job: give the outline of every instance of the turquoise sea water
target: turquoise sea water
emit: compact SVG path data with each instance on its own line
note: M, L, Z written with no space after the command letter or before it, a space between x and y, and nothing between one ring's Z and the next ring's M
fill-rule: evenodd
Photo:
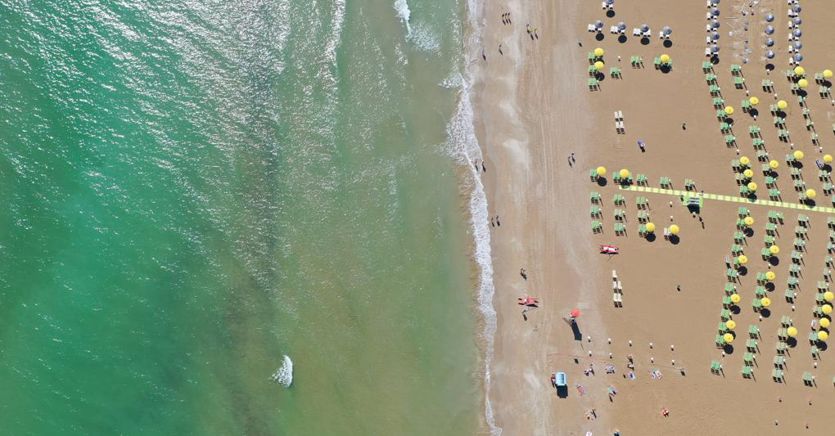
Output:
M408 29L392 0L229 2L0 1L0 312L0 415L4 434L466 434L474 431L482 411L468 214L448 141L448 126L457 102L456 76L462 65L461 4L451 0L412 5ZM295 383L288 389L270 380L286 353L295 363Z

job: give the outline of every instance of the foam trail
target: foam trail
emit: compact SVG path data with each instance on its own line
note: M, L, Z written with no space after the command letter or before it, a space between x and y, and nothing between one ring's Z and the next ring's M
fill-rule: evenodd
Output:
M293 381L293 363L289 356L285 355L284 354L282 366L272 375L272 380L282 385L286 388L288 388L292 385Z
M407 32L407 36L411 35L410 17L411 13L407 0L394 0L394 8L397 12L397 14L401 21L405 24Z

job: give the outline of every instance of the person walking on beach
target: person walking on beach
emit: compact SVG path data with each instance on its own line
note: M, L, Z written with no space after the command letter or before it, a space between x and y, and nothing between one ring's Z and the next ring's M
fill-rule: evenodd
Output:
M642 153L645 152L645 145L644 141L639 139L637 142L638 146Z
M503 56L502 45L502 43L499 43L498 48L498 50L499 54Z
M683 124L682 122L681 128L682 126L682 130L686 130L686 122L685 122Z
M527 280L527 274L525 268L520 268L520 274L524 280Z
M499 215L496 215L495 220L496 220L496 224L497 226L501 226L500 219L499 220Z
M487 59L486 53L484 49L483 47L481 52L483 60L486 61Z

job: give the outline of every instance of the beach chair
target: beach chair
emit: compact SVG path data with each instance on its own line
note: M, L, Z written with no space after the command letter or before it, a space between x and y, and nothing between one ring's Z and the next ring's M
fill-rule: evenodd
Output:
M788 139L790 136L790 134L788 130L786 129L780 129L778 132L778 138L784 141L788 141Z
M749 336L751 339L755 339L759 337L759 328L757 325L751 324L748 329Z
M815 377L812 373L808 372L804 372L802 378L805 386L814 386L815 382Z
M765 235L764 238L764 245L765 243L766 247L769 247L775 243L775 239L774 236L769 235Z
M615 220L619 221L623 221L625 217L625 212L623 209L617 208L613 211L613 216Z
M773 81L769 79L763 79L762 82L762 87L764 91L769 91L773 90Z
M754 354L750 352L746 352L743 357L744 363L748 366L752 366L754 363L755 358L755 354Z
M645 223L649 221L649 216L647 211L641 210L643 211L639 211L638 216L638 221L642 223Z
M593 191L590 194L590 201L595 204L599 204L601 201L601 196L599 192Z
M776 182L776 178L775 178L771 176L766 176L764 180L765 180L766 186L772 187L774 186Z
M713 105L714 107L720 109L724 108L725 104L725 102L723 98L719 97L715 97L712 99Z
M590 216L593 217L598 217L602 215L602 209L598 206L594 205L590 207Z
M764 148L765 142L760 138L757 138L753 139L753 145L755 149L760 149ZM771 171L769 167L764 167L764 171Z
M781 341L776 344L776 349L777 355L785 355L788 349L788 344L787 346L786 342Z
M775 368L772 372L772 377L775 382L782 382L784 378L783 371Z
M725 120L727 117L727 115L724 110L720 109L717 109L716 112L716 116L718 120Z
M741 373L743 377L748 379L753 378L753 367L746 362L746 365L742 368Z
M817 345L812 345L810 348L810 352L812 359L816 360L818 359L820 355L819 353L820 351Z
M723 309L720 316L723 321L726 321L730 319L731 318L731 314L729 309Z
M793 303L796 297L796 293L791 289L787 288L784 293L784 297L788 303Z
M591 91L598 90L599 88L599 81L595 78L589 78L588 81L588 86Z
M619 194L615 194L613 198L613 201L615 205L624 205L625 203L625 198L623 195Z
M623 306L622 294L621 294L617 292L613 292L613 301L615 308L619 308Z
M602 230L603 226L601 222L602 221L594 220L591 225L593 233L600 233Z
M737 89L743 89L745 85L745 79L746 78L737 76L738 77L734 77L734 84Z
M644 174L638 174L636 179L638 184L644 186L648 184L648 179L646 175Z
M812 143L817 145L819 142L819 137L818 133L814 132L810 134L812 142Z
M705 79L708 84L712 84L716 83L717 76L715 74L711 73L707 73L706 75L705 73Z
M614 226L614 230L616 235L624 235L626 232L625 225L621 223L615 223Z
M646 225L644 224L639 224L638 228L638 232L639 236L645 236L647 232Z
M722 373L722 365L719 361L713 360L710 367L711 373L718 374Z
M599 176L594 168L589 171L589 176L592 182L599 180ZM616 178L619 176L615 175L615 179Z
M735 293L735 286L732 284L734 283L726 282L724 289L725 293L729 296L734 293Z
M725 138L725 144L729 146L735 144L736 140L735 136L733 135L726 135Z
M773 189L769 189L769 198L772 200L776 201L780 199L781 198L781 194L780 190L776 188L771 188Z
M796 289L799 283L799 280L795 277L789 277L787 280L787 284L789 288L794 289Z
M773 123L775 127L780 127L785 125L785 119L784 117L776 116L774 117L773 118Z
M758 341L755 339L748 339L746 342L746 350L747 350L751 352L757 352L758 350Z
M617 67L611 67L610 70L610 76L613 78L621 79L622 77L621 69Z
M757 286L755 289L755 296L759 298L762 298L766 296L767 294L767 292L764 286Z
M702 66L703 72L709 72L713 70L713 65L711 62L707 61L703 61Z
M783 369L785 366L786 360L784 356L775 356L773 360L773 363L775 367L779 369Z
M760 298L754 298L752 301L752 307L755 313L760 311L762 307L762 303Z
M734 234L734 242L738 244L740 244L745 241L745 236L743 232L739 231L736 231Z
M776 233L776 224L774 223L769 222L768 224L767 222L765 229L767 234L771 235L775 235Z
M733 75L737 75L741 73L741 66L737 64L732 64L730 67L730 71Z
M771 258L771 254L769 250L770 249L764 248L761 251L761 257L763 260L767 260Z

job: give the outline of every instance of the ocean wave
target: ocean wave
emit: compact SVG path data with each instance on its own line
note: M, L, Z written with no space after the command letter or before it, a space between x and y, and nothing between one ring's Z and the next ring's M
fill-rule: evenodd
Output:
M438 34L432 31L432 30L429 26L422 24L417 24L414 29L414 31L410 31L407 36L407 40L420 50L426 52L437 52L440 48L440 39Z
M397 15L404 24L405 24L407 32L407 36L411 35L410 17L411 13L407 0L395 0L393 6L397 13Z
M282 365L272 376L272 380L280 384L286 388L288 388L292 385L293 381L293 363L289 356L284 355Z

